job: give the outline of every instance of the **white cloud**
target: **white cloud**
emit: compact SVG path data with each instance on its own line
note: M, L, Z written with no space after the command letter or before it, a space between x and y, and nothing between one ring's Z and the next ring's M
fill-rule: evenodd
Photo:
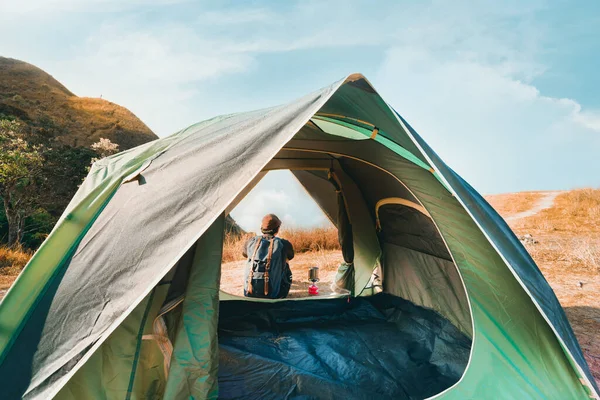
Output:
M263 216L269 213L273 213L282 217L282 222L286 224L290 223L290 216L289 211L291 200L287 194L280 190L266 189L259 189L252 192L236 207L232 214L239 225L248 231L258 232L260 228L260 223Z
M259 232L261 219L265 214L272 213L278 215L282 222L284 228L322 226L330 224L328 220L315 202L305 191L289 171L272 171L243 199L230 214L244 230L252 232Z
M114 25L104 25L100 31L88 40L87 48L91 51L85 55L85 64L97 66L97 71L107 71L110 76L124 82L133 81L142 82L147 85L157 82L164 84L182 84L245 70L253 60L242 52L233 52L228 50L229 43L213 38L203 38L187 27L171 26L158 32L130 31Z
M307 1L275 6L259 2L251 6L224 8L194 3L164 8L163 12L151 14L170 0L118 2L114 0L26 0L8 4L1 15L0 34L4 39L0 51L38 63L80 96L102 96L129 108L161 136L215 114L267 105L265 92L277 92L270 84L271 73L297 75L297 71L275 71L262 60L286 57L291 52L320 64L321 58L330 62L342 52L354 55L354 60L342 66L352 73L359 64L377 72L369 77L384 98L409 120L451 166L484 191L494 191L564 187L591 182L579 171L598 169L600 110L586 109L575 99L549 97L536 87L536 80L552 67L543 62L553 27L538 23L537 17L546 5L540 1L479 1L391 3L375 7L368 1L354 3ZM54 48L38 41L39 34L80 21L91 21L89 26ZM256 89L252 97L225 81L231 77L249 80ZM19 35L13 33L36 15L41 22ZM306 91L317 88L313 82L306 82ZM45 14L52 15L44 24L40 20ZM225 89L228 100L219 97ZM320 50L331 49L331 56Z
M534 84L549 68L541 61L550 35L547 26L537 23L536 16L541 6L521 7L522 3L484 2L479 3L463 2L443 3L436 2L424 12L409 10L414 17L393 31L397 42L388 49L379 71L372 80L380 92L422 135L446 162L483 192L566 188L590 183L589 175L581 172L600 168L596 155L600 150L600 137L596 134L600 127L600 112L584 109L575 99L547 97Z
M448 164L483 192L562 188L577 184L580 168L598 163L592 154L600 150L600 138L591 131L597 128L593 115L581 112L581 106L573 100L553 98L541 95L537 88L506 73L502 65L486 65L463 60L455 57L443 58L422 48L418 49L398 47L389 51L375 82L389 82L382 86L382 94L423 136ZM532 184L532 176L539 176L538 180Z
M126 105L158 134L164 136L199 120L198 104L192 100L200 93L194 83L244 71L253 63L253 58L242 52L227 51L227 43L223 43L217 38L203 38L187 27L171 26L156 32L141 31L128 29L121 24L105 24L92 36L88 38L79 54L72 59L58 62L52 68L60 72L55 76L63 82L75 93L81 96L103 97L119 104ZM210 97L206 95L206 101L210 103Z
M136 14L120 13L113 18L109 18L93 29L82 43L71 50L72 57L46 64L56 77L77 95L95 97L100 96L129 108L160 136L169 134L201 119L213 116L211 96L202 90L206 84L212 84L222 77L246 73L252 69L261 55L311 49L370 44L376 42L377 34L360 32L355 22L345 21L339 14L327 24L316 23L314 19L316 10L325 11L317 3L301 3L289 10L276 12L267 8L248 9L202 10L197 17L186 15L148 25ZM111 0L93 0L86 10L94 10L98 4L112 4ZM70 0L54 0L66 6L75 3ZM30 1L31 6L43 4Z
M581 107L578 103L574 102L574 109L572 115L573 120L584 127L595 131L600 132L600 111L582 111Z
M136 7L158 5L170 5L184 2L190 0L17 0L0 0L0 8L5 16L11 15L13 16L27 14L28 16L41 15L54 15L58 13L71 12L117 12L131 9Z

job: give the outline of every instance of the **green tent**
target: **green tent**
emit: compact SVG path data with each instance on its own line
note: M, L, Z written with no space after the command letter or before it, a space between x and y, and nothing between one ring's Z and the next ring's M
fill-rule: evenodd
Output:
M542 399L598 399L598 390L573 332L554 293L535 264L505 222L475 190L442 161L408 123L385 102L362 75L354 75L283 106L213 118L166 137L96 162L55 228L21 274L0 305L0 398L50 399L361 398ZM306 300L251 301L219 292L221 259L225 216L269 170L289 169L339 229L345 256L336 285L351 292Z

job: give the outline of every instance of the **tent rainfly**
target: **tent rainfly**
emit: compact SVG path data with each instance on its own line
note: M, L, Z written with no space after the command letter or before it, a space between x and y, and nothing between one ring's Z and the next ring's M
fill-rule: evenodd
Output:
M474 189L443 162L406 121L385 102L362 75L355 74L286 105L256 111L220 116L193 125L179 132L96 162L51 234L30 261L0 305L0 399L104 399L305 398L585 399L598 398L598 390L564 312L541 272L506 223ZM346 292L302 301L247 299L219 292L224 218L269 170L289 170L339 229L344 258L335 283Z

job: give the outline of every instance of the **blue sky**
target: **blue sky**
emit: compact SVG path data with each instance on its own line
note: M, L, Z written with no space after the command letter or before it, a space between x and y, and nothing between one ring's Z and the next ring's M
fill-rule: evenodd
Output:
M600 186L600 43L600 1L384 1L214 2L175 0L0 0L0 55L22 59L45 69L79 96L102 97L130 108L161 137L214 115L259 108L284 103L357 71L366 75L385 99L415 127L441 157L482 193L490 193ZM323 224L313 220L314 210L297 184L282 172L262 183L252 198L241 204L233 215L249 221L272 208L281 207L290 225ZM291 200L300 206L284 211ZM257 215L250 213L249 203L253 200Z

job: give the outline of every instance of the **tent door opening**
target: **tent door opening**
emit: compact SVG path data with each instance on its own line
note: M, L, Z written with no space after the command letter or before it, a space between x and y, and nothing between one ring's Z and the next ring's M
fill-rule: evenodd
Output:
M338 223L339 202L334 195L340 190L329 182L333 164L338 182L342 181L349 220L353 225L353 243L359 256L359 265L362 269L362 285L354 297L309 300L259 301L227 297L220 300L218 329L219 345L219 398L274 399L289 397L371 399L375 396L386 398L425 398L435 395L456 383L465 371L471 352L471 323L469 310L458 272L438 231L427 212L399 181L385 172L352 157L284 148L267 166L266 170L288 168L334 223ZM445 283L432 281L433 276L449 276ZM382 183L374 188L372 182ZM436 291L426 295L433 287Z

